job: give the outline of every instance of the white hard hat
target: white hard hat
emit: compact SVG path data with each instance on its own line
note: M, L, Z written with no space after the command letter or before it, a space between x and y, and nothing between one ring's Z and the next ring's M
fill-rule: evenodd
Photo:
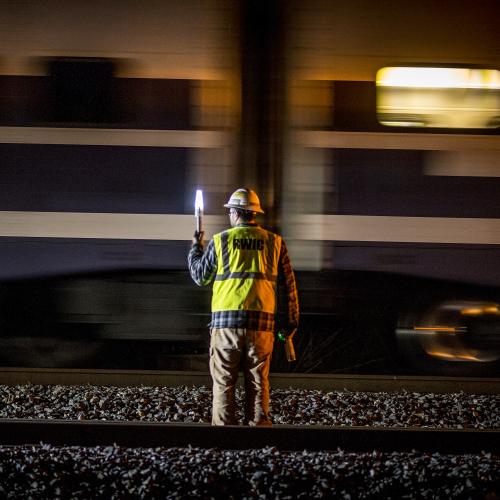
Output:
M223 207L230 208L234 208L253 212L264 213L260 205L259 199L257 195L253 190L246 188L241 188L233 192L228 202Z

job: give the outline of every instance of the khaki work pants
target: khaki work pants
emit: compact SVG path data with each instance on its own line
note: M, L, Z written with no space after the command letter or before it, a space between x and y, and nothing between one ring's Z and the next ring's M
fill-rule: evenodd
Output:
M269 372L274 340L273 332L254 331L240 328L211 329L210 356L210 371L213 381L212 425L237 425L235 398L235 391L239 370L243 369L245 385L245 424L252 426L262 426L271 425L269 414Z

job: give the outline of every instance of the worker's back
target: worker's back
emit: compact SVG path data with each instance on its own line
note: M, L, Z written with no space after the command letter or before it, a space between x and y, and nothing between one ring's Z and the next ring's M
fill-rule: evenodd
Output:
M276 305L276 285L278 274L278 265L281 248L281 237L254 224L242 224L213 236L217 258L217 270L214 283L212 303L212 311L248 310L274 313Z

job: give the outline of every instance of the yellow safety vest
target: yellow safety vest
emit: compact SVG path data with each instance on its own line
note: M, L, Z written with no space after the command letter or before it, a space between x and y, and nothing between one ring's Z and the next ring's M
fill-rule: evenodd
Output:
M217 271L213 287L212 306L212 311L249 310L275 313L276 305L276 289L278 273L278 264L281 247L281 237L258 226L238 226L217 234L213 237L217 259Z

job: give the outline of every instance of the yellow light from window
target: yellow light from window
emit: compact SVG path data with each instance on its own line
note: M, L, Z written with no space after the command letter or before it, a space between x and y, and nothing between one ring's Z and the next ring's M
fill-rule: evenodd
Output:
M463 315L470 315L493 314L499 314L500 312L499 308L495 305L490 305L492 306L476 307L471 307L462 309L460 312Z
M434 326L432 327L414 327L415 332L416 331L425 332L439 332L456 333L457 329L453 327L446 327Z
M463 315L480 315L484 312L482 308L465 308L467 309L463 309L459 312Z
M483 312L491 314L499 314L500 312L500 310L498 306L490 306L483 308Z
M385 67L378 71L376 77L376 85L386 87L427 88L446 88L487 89L500 89L500 72L496 70L482 69L452 68L406 67Z
M379 70L376 75L377 97L377 119L382 125L403 127L466 128L496 128L500 126L500 71L487 69L428 67L386 67Z
M441 359L445 360L466 361L481 361L480 358L470 354L462 353L451 353L440 351L428 351L427 353L431 356Z

